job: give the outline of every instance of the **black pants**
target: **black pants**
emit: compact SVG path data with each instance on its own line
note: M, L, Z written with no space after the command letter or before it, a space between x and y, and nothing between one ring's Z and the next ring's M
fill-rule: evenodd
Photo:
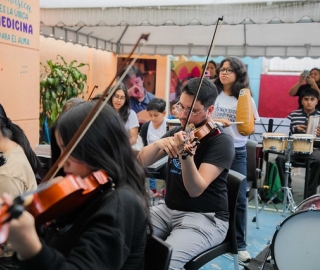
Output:
M308 184L308 188L306 192L306 196L309 197L317 193L317 188L320 184L320 150L315 148L313 152L309 158L313 158L310 162L310 175ZM284 155L279 155L276 159L276 164L277 162L278 169L282 184L282 186L284 186L285 180L285 170L286 156ZM294 162L305 162L307 158L302 155L291 155L290 159L291 163ZM289 174L288 185L290 188L291 186L291 177Z

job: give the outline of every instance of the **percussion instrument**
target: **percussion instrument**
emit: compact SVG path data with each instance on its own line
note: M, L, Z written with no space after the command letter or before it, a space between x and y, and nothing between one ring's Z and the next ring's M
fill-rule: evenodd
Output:
M320 116L309 116L308 121L307 129L306 134L316 135L315 132L316 129L320 122Z
M293 140L292 147L292 151L293 153L302 154L310 154L314 151L313 150L314 135L306 134L294 134L289 138Z
M236 122L242 122L244 123L240 124L237 125L237 129L240 134L244 136L248 136L254 132L254 113L253 109L251 93L249 89L245 88L240 90L238 100L236 114Z
M268 151L272 150L271 151L279 153L284 153L285 149L286 149L287 145L288 136L286 134L282 133L263 133L262 135L263 141L262 139L263 150Z
M319 251L320 235L319 231L320 217L320 194L316 194L302 201L297 207L294 214L285 219L277 228L272 240L271 248L271 252L274 263L275 269L282 270L299 270L303 269L314 270L319 269L320 257Z
M168 119L166 123L167 127L167 131L168 131L175 127L180 126L181 126L180 120L178 119L169 119L169 121Z

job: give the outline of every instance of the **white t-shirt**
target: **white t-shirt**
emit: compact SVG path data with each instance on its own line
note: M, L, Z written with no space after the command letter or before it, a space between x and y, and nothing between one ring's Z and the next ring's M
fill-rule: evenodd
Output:
M125 124L126 129L129 130L136 127L139 127L139 123L138 118L135 112L131 109L130 108L130 112L126 123Z
M151 121L150 122L148 126L147 137L147 141L148 145L161 138L167 131L167 127L166 123L168 119L166 118L165 117L162 123L159 127L158 129L155 129Z
M214 106L214 110L211 116L212 116L213 119L227 119L231 122L236 122L236 112L238 101L236 97L227 95L222 91L218 96L215 102ZM240 147L245 146L248 138L248 136L243 136L238 132L237 127L235 124L224 129L226 133L230 134L234 141L234 146L236 147ZM255 121L259 121L260 120L256 107L254 100L252 98L252 102L254 113Z

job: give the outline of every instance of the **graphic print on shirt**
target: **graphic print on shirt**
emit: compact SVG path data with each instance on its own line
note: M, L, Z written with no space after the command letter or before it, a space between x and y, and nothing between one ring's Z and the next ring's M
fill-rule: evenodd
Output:
M181 163L179 158L172 158L171 163L170 169L170 173L181 175L182 174L181 167Z
M231 122L235 122L236 120L236 111L235 109L225 108L227 107L222 107L223 105L218 102L217 101L214 111L214 118L217 119L227 119Z

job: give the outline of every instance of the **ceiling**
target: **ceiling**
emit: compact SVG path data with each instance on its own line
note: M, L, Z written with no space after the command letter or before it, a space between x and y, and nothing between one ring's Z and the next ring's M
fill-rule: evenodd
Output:
M184 1L190 5L176 5L178 0L171 0L172 4L164 6L159 4L167 1L151 1L154 6L131 6L127 4L121 7L107 6L100 1L95 1L95 6L85 6L80 0L72 7L74 1L65 1L65 6L57 1L52 4L47 0L40 0L41 8L40 14L41 24L41 34L46 37L50 37L121 54L129 53L138 39L142 34L151 33L147 43L139 49L141 53L152 55L172 55L203 56L207 55L218 18L223 16L223 23L216 34L215 45L212 56L223 56L232 55L242 57L246 56L257 57L261 56L270 57L307 57L320 58L320 1L266 1L252 0L242 1L200 0L193 0L198 4L191 5L192 0ZM131 1L138 5L145 1ZM118 0L118 4L127 0Z

